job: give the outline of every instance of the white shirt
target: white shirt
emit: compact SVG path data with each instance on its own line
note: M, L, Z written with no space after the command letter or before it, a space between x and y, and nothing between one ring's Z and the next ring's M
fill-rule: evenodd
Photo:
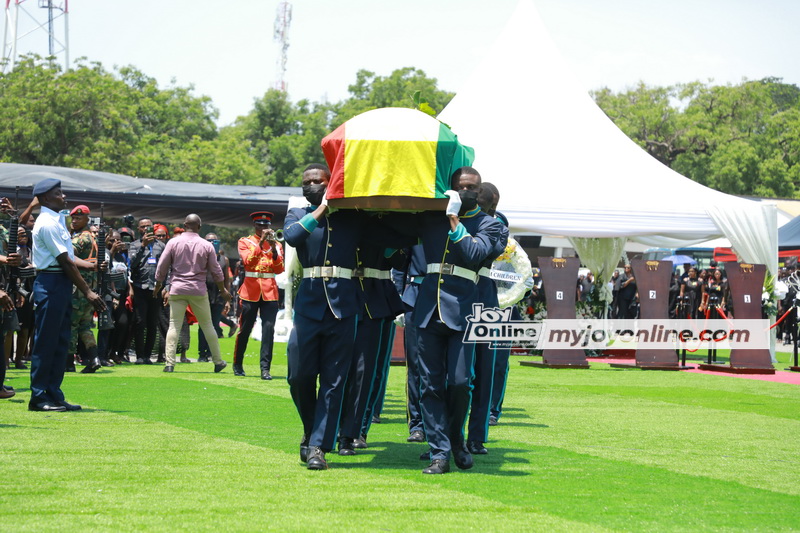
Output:
M74 260L74 252L71 238L66 226L65 215L56 212L42 205L40 215L36 220L32 234L33 240L32 262L36 269L41 270L52 267L59 267L57 257L66 252L71 260Z

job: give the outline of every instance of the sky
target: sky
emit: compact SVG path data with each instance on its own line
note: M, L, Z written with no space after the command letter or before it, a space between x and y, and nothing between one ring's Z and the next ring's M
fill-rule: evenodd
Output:
M641 82L661 86L698 80L722 84L773 76L800 86L800 30L800 0L533 0L541 18L568 65L587 91L607 87L618 92ZM196 94L209 96L220 113L218 124L223 127L251 110L254 101L276 83L279 48L272 35L278 0L69 0L69 39L71 60L83 56L110 69L131 64L158 81L161 87L194 85ZM416 67L438 80L438 88L456 92L511 18L518 0L293 0L286 79L291 100L334 101L345 99L359 69L367 69L385 77L398 67ZM40 30L19 39L19 52L47 50L47 35ZM22 0L26 12L43 22L47 10L39 9L37 0ZM31 27L31 16L20 15L20 35ZM56 28L60 35L63 19L56 19Z

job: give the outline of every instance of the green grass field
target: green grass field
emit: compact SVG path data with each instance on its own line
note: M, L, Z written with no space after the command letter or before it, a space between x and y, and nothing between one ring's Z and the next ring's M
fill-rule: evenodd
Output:
M382 424L372 426L368 449L351 458L329 454L329 471L309 471L299 462L298 446L302 431L286 385L285 345L278 345L271 383L259 380L256 355L246 357L247 378L234 378L230 369L215 375L211 364L179 364L173 374L162 373L162 366L119 366L90 375L68 374L63 387L69 401L83 404L81 413L28 413L28 372L10 370L8 383L18 389L17 397L0 402L1 465L0 528L7 531L256 531L269 529L293 531L785 531L800 530L800 388L794 385L688 373L610 369L606 364L593 364L591 370L558 370L521 367L513 357L503 418L490 432L489 455L477 457L473 470L425 477L418 455L426 446L406 443L404 367L392 367ZM231 338L221 342L230 363Z

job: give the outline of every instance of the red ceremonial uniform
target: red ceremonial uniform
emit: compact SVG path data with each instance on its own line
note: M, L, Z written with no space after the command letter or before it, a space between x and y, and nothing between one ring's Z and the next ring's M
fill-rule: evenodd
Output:
M253 302L261 300L268 301L279 301L278 287L274 275L284 272L284 263L283 252L281 243L276 243L276 254L275 258L270 245L267 241L259 245L259 237L252 235L238 240L238 250L245 272L245 276L238 292L240 299Z

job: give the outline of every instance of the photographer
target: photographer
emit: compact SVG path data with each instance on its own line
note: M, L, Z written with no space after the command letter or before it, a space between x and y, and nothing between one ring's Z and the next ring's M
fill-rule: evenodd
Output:
M134 327L134 332L136 347L137 364L152 364L151 356L157 336L157 327L161 304L161 300L153 298L153 291L156 285L155 274L158 261L165 248L164 244L156 239L152 220L148 218L141 218L138 224L140 238L130 244L129 255L131 282L133 287Z
M125 282L119 283L113 283L113 290L118 296L113 299L112 317L114 322L114 329L98 331L98 352L101 360L117 363L128 362L126 358L126 343L133 313L127 309L125 302L131 292L127 262L127 253L128 243L121 241L118 231L111 230L106 238L106 259L109 273L123 273Z

